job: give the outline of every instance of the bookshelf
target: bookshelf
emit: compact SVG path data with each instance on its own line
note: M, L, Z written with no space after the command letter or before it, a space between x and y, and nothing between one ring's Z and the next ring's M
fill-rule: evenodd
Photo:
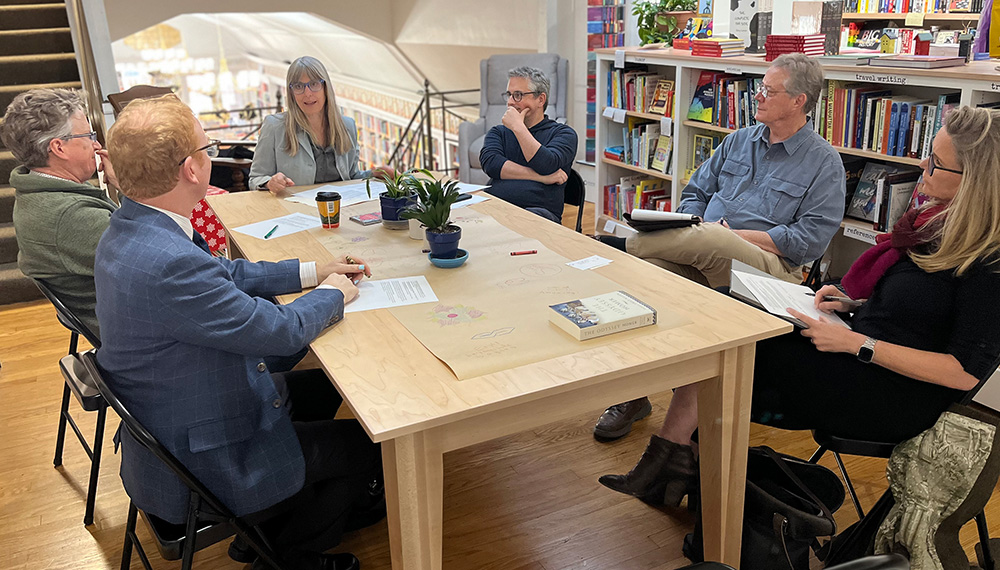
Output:
M593 163L600 150L595 147L596 109L597 92L596 87L596 57L595 50L600 48L624 46L624 36L625 4L624 0L587 0L587 77L586 100L586 131L584 139L585 159L588 163Z
M683 169L690 163L694 135L712 133L724 136L734 130L716 125L686 119L688 107L692 99L701 71L706 70L760 78L769 66L762 57L748 56L725 58L695 57L683 49L640 50L636 48L625 48L625 64L643 64L647 68L675 81L674 111L673 134L672 162L674 175L668 178L672 204L679 204L681 192L687 182ZM940 69L912 69L860 66L824 65L824 78L855 83L891 86L894 95L910 95L931 98L947 93L960 92L959 104L976 106L1000 101L1000 78L995 69L995 62L979 61L960 67ZM634 167L609 159L597 161L596 182L598 190L596 232L630 236L634 231L622 222L604 215L603 188L633 173L657 176L657 172ZM846 248L861 248L843 256L853 260L879 232L874 231L870 223L845 218L841 235L852 238ZM597 149L599 153L611 142L617 143L622 126L604 115L606 98L597 100ZM919 165L920 159L883 154L855 148L835 147L841 153L889 163ZM602 49L597 52L598 93L607 93L607 75L614 67L615 49ZM631 112L624 115L652 119L660 116Z

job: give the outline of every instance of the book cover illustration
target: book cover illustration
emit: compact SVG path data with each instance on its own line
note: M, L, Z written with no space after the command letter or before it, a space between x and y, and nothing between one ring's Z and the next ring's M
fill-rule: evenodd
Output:
M718 74L708 71L702 71L699 77L694 96L689 107L687 119L708 123L712 123L713 119L713 111L715 104L715 78Z

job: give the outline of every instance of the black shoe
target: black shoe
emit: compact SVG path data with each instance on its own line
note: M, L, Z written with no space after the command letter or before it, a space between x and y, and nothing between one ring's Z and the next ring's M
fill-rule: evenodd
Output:
M384 491L384 482L380 479L376 479L368 484L367 493L367 497L363 500L360 503L350 515L344 527L344 532L350 532L371 526L386 517L386 505Z
M593 431L595 438L599 441L611 441L622 437L629 433L634 422L648 416L651 412L651 404L646 396L638 399L614 405L608 408L602 415L595 426Z
M282 570L360 570L360 562L353 554L345 553L330 554L298 551L293 553L289 553L281 562ZM259 558L252 566L250 570L273 570Z
M258 553L250 547L242 537L237 535L229 546L228 551L228 555L232 560L243 563L251 563L258 559Z
M695 505L698 489L698 466L690 446L678 444L653 435L638 463L627 475L604 475L599 478L599 482L610 489L636 497L650 504L673 506L677 506L685 495L689 495L689 506Z
M600 242L625 252L627 252L626 247L626 238L624 238L612 235L599 235L594 237Z

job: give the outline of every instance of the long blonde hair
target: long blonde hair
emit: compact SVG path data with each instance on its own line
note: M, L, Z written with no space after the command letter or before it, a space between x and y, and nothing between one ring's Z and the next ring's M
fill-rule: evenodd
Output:
M944 127L950 136L963 173L957 193L943 214L944 221L938 236L939 245L934 251L924 254L911 252L910 256L921 269L928 272L952 270L959 277L978 261L987 259L1000 252L1000 110L969 107L965 106L954 110L946 119Z
M303 56L292 62L286 74L286 87L288 106L287 119L285 123L285 149L290 156L295 156L299 149L297 134L299 130L307 132L318 146L326 139L338 154L344 154L353 147L350 135L340 113L332 85L325 66L318 60L309 56ZM324 124L325 133L312 133L307 119L303 111L299 108L291 88L291 83L298 82L303 73L312 81L323 81L326 96Z

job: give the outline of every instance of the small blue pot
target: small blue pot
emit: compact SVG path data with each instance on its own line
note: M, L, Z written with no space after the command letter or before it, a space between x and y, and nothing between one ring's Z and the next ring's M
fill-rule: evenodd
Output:
M445 259L451 259L455 257L458 251L458 246L462 233L461 228L457 226L449 226L456 229L454 231L443 233L433 232L429 230L424 231L430 247L430 256Z
M393 198L384 193L380 195L380 202L382 219L390 221L400 221L400 211L415 203L415 196L413 195L397 198Z

